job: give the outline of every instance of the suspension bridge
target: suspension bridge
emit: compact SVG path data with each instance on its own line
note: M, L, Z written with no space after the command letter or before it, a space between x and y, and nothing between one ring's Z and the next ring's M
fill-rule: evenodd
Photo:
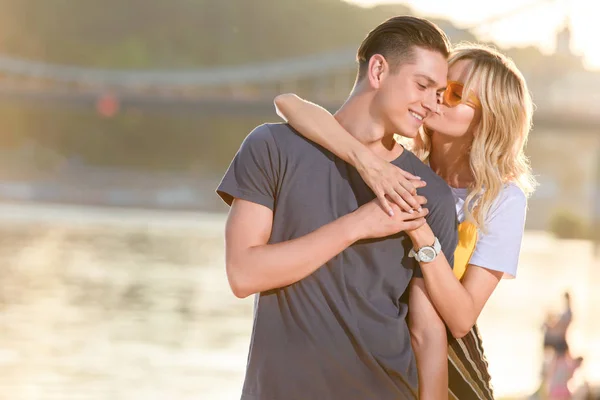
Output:
M339 106L350 90L356 74L355 50L346 48L324 53L269 62L228 67L187 70L112 70L53 64L0 55L0 101L38 103L56 106L93 107L107 97L118 102L120 108L135 107L148 107L171 112L190 112L209 115L243 115L268 116L273 114L272 100L275 95L284 92L296 92L331 109ZM596 82L587 82L579 87L567 78L553 82L541 82L536 79L535 71L524 71L534 95L537 108L536 123L551 126L589 127L600 124L600 114L584 106L576 100L597 96L600 85L600 74L596 74Z

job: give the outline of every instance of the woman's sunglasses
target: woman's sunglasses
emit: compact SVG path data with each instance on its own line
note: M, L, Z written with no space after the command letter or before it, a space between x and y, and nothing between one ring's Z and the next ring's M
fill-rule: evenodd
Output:
M470 91L465 101L463 102L463 94L464 86L462 83L455 81L448 81L446 89L443 94L443 99L444 103L450 107L454 107L462 103L466 104L471 107L475 109L481 109L481 104L479 100L473 91Z

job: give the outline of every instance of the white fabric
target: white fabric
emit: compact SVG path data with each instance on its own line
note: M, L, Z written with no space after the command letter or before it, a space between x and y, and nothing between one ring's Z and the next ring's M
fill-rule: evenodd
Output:
M508 184L502 190L490 209L485 222L485 232L479 231L475 249L469 263L486 269L504 272L504 278L515 278L518 264L524 227L527 203L526 197L522 190L515 184ZM467 194L467 189L451 188L454 194L459 222L463 222L465 217L463 208Z

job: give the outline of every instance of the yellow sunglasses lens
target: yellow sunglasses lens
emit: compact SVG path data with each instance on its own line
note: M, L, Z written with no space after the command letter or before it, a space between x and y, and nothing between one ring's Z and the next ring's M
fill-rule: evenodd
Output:
M453 107L461 103L462 101L463 86L461 84L453 82L449 82L444 95L444 99L448 106Z

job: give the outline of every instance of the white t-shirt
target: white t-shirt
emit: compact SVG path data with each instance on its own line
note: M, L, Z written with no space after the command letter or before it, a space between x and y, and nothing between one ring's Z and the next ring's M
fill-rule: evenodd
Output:
M478 234L478 239L472 256L469 263L481 267L491 270L504 272L504 278L515 278L517 269L524 228L527 202L524 192L515 184L506 184L492 205L485 221L485 233L480 230ZM457 188L452 188L456 203L457 214L459 222L463 222L465 218L463 207L467 196L467 189Z

